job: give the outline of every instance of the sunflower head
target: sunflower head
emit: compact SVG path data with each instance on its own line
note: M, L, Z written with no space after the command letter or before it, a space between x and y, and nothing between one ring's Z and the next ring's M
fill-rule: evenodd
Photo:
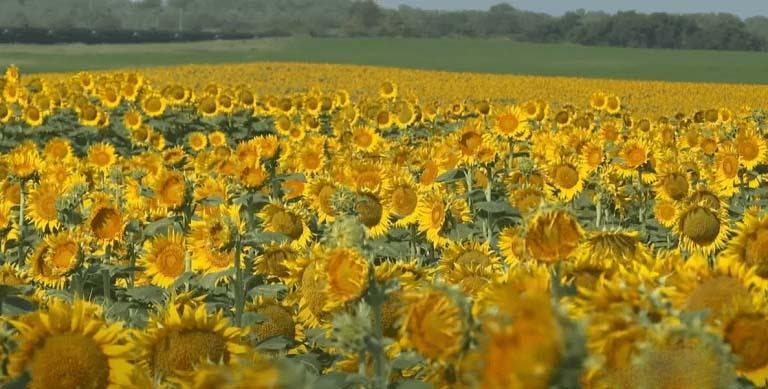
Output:
M403 338L422 355L430 359L446 363L456 357L465 346L467 325L466 320L466 314L461 303L449 292L436 287L414 288L404 296L406 303L404 307L404 320L401 330Z
M583 235L581 227L573 215L563 210L543 210L533 216L525 232L525 248L534 259L549 263L566 259L576 248L579 244Z

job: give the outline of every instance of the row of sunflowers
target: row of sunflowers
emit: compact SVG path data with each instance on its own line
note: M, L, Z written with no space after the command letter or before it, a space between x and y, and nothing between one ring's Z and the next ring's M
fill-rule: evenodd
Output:
M389 80L366 92L315 88L281 94L259 94L245 80L186 86L173 77L152 79L142 72L128 71L23 77L11 66L0 80L0 369L4 386L38 388L425 388L660 388L675 387L724 388L765 386L768 379L768 219L765 213L768 164L764 112L727 106L649 118L631 112L634 103L615 93L595 92L579 104L562 104L539 98L415 99Z

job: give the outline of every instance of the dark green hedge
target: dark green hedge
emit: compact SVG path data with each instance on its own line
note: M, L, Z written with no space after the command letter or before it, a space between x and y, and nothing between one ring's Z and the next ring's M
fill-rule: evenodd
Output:
M38 28L0 28L0 43L46 44L67 43L101 44L108 43L151 43L174 42L188 42L210 40L226 40L249 39L254 38L255 34L243 33L182 32L168 31L143 31L121 30L95 30L79 28L53 30Z

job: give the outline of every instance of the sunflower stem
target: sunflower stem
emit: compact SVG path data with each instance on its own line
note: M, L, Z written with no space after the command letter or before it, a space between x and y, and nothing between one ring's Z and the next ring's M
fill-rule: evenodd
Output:
M108 270L103 268L102 273L102 280L103 286L104 302L105 306L109 306L111 302L111 278Z
M600 228L602 216L602 201L600 193L599 195L598 193L595 206L596 208L596 213L595 226L596 228Z
M24 215L25 203L24 184L24 180L20 181L19 200L19 206L18 235L19 235L18 242L18 254L17 263L22 266L24 259Z
M234 260L235 276L234 286L235 312L235 323L238 327L241 325L244 308L244 290L241 265L242 241L239 232L236 236Z
M472 174L471 170L468 166L465 171L465 178L467 189L467 203L471 211L472 202L471 200L472 184Z
M373 318L372 323L373 341L369 343L369 348L373 357L374 376L371 387L374 389L384 389L388 387L388 369L383 344L382 311L382 306L387 297L384 288L377 281L375 277L375 272L372 268L369 272L369 283L370 293L368 303L370 305Z

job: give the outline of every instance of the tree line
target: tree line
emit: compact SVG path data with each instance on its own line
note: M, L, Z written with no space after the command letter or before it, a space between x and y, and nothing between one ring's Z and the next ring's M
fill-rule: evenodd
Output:
M679 14L657 13L645 14L631 11L612 14L579 10L556 16L521 10L503 2L484 11L433 11L404 6L394 9L383 8L372 0L65 0L0 0L0 28L32 28L52 30L82 29L99 30L164 31L250 34L256 36L278 36L305 35L329 37L500 37L533 42L568 42L586 45L657 48L744 50L768 50L768 18L760 16L743 19L731 14Z

